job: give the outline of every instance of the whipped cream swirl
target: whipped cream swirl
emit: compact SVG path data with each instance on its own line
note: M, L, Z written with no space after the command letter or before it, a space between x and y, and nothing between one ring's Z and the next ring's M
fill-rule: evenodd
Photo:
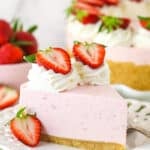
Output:
M76 66L74 65L72 65L72 68L71 72L65 75L58 73L56 73L52 70L47 70L43 67L38 65L39 64L32 64L32 68L30 70L28 75L29 83L29 88L36 90L46 91L51 92L58 92L68 90L73 88L77 86L80 81L80 78L77 72Z
M144 27L139 27L134 36L133 41L133 45L136 47L142 48L146 48L150 47L150 31L146 29L142 28Z
M98 85L109 84L110 80L110 73L109 68L107 64L108 63L104 63L103 65L96 69L93 69L86 65L84 65L80 62L77 62L78 71L78 75L79 74L81 79L80 81L80 85L86 85L84 84L93 85Z

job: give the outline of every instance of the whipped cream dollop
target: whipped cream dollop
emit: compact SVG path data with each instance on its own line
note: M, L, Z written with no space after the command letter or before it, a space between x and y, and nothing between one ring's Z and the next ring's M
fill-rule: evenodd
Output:
M120 29L119 27L119 29L112 31L108 33L108 31L106 30L103 31L98 33L96 37L93 40L93 42L100 43L107 46L130 46L132 42L132 40L133 34L131 29Z
M88 84L93 85L100 85L109 84L110 82L110 73L109 68L107 63L105 63L101 66L99 68L93 69L91 68L87 65L82 64L81 62L77 62L76 64L78 69L78 73L79 73L81 79L80 81L80 85L87 85L85 84L90 85Z
M150 30L144 29L143 27L139 26L136 31L134 35L133 42L133 46L140 48L146 48L150 47Z
M85 25L78 21L78 19L77 21L73 15L68 19L67 34L67 40L68 48L71 49L72 49L73 43L74 41L78 41L85 42L85 41L90 42L94 42L106 45L107 46L130 46L132 41L133 33L131 28L129 27L126 29L125 30L120 28L111 32L108 33L107 30L101 31L103 32L98 32L101 24L100 20L98 23L94 24L89 24Z
M37 90L51 92L60 92L72 89L80 85L99 85L108 84L109 82L109 69L107 64L105 62L103 65L96 69L93 69L86 65L84 65L80 62L76 61L75 59L71 59L72 67L72 68L71 72L65 75L58 73L56 73L52 70L47 70L42 66L37 65L39 64L32 64L32 67L29 72L28 77L29 82L28 83L28 87L33 90Z
M38 90L52 92L58 92L68 90L73 88L77 86L77 85L80 81L80 78L77 72L77 69L75 65L72 65L72 69L71 72L65 75L58 73L56 73L52 70L47 70L42 66L37 65L39 64L32 64L32 68L30 70L28 75L29 83L29 88L33 89L34 90Z

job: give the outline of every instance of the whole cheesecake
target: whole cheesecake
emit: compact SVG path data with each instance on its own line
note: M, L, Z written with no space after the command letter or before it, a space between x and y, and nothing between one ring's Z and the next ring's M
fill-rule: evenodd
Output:
M112 84L124 84L137 90L147 91L150 90L150 77L150 63L147 59L150 58L150 53L149 49L150 45L150 28L147 23L150 22L150 10L149 12L150 5L150 1L146 0L138 0L140 1L132 0L116 0L113 2L106 0L100 5L94 1L92 2L88 0L78 0L71 5L68 19L67 28L67 46L70 51L72 51L74 41L89 42L93 42L105 45L108 52L106 58L108 62L111 72L111 76L110 76Z
M34 111L40 119L43 125L42 140L50 141L56 143L68 145L89 150L125 150L127 125L127 104L119 94L109 86L109 70L108 66L104 60L105 53L104 46L95 44L86 45L81 43L76 43L74 49L74 58L70 58L68 53L64 50L56 48L50 48L45 51L41 51L36 54L36 63L32 64L32 67L29 72L28 77L29 81L21 86L20 99L20 104ZM83 52L85 55L87 65L84 63L83 59L79 59L79 55Z

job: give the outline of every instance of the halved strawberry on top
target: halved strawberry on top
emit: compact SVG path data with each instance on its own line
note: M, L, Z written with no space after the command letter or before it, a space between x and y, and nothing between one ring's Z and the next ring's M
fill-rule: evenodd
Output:
M141 26L146 29L149 30L150 30L150 17L145 17L139 16L138 18Z
M71 70L71 62L69 54L64 50L61 48L51 48L50 46L50 48L44 51L38 51L36 55L36 62L40 65L44 66L47 69L51 69L55 72L57 73L66 74L70 72Z
M103 64L105 55L105 50L104 46L99 44L93 43L88 43L84 42L86 43L75 42L75 43L73 47L73 53L76 59L80 61L84 64L89 66L90 67L94 69L98 68Z
M19 97L18 91L8 86L4 85L0 85L0 110L8 107L13 105L18 101Z

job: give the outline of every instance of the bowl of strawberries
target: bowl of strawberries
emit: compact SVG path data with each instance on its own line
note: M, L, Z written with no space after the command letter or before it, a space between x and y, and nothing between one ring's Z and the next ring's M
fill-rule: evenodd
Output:
M31 65L31 64L25 62L23 58L24 58L24 56L33 54L37 52L38 46L37 40L34 36L33 33L37 28L37 26L35 25L26 30L23 29L23 25L18 19L14 20L12 24L11 24L5 20L1 19L0 20L0 82L1 84L5 84L15 88L19 89L21 83L25 82L27 79L28 70L30 69Z

